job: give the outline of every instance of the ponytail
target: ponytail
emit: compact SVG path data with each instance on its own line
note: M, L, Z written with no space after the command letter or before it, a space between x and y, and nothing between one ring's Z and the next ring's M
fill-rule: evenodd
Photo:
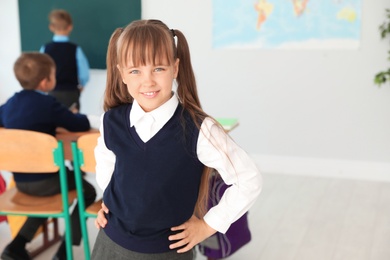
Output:
M181 31L176 29L174 32L177 39L177 48L176 46L177 57L180 60L179 65L179 72L176 80L178 84L177 93L183 107L189 111L194 121L200 129L199 121L201 121L208 115L202 110L200 100L198 95L196 81L192 66L189 48L187 41L185 37Z
M176 80L178 85L177 90L177 94L184 109L188 111L196 125L200 129L204 118L208 116L203 110L201 106L200 100L198 95L196 81L192 66L189 48L186 38L181 31L176 29L171 31L173 36L177 38L176 51L176 55L179 60L179 71ZM206 213L208 208L210 177L213 171L211 168L205 166L202 174L198 197L194 212L197 217L202 218ZM185 121L182 121L183 126L185 129Z

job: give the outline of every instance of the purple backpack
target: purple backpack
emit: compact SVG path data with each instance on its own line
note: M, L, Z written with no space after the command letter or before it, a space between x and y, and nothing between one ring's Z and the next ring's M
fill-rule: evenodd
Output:
M251 234L248 225L247 212L243 216L233 223L225 234L218 232L216 233L199 244L198 246L200 253L210 258L225 258L231 255L251 240ZM223 194L228 187L217 172L210 178L210 193L209 208L217 204L220 200Z

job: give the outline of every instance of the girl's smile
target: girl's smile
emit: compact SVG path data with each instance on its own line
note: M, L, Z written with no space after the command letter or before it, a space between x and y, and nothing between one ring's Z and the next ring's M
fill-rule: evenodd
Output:
M144 93L140 92L148 98L152 98L156 96L158 92L159 91L155 91L151 92L142 92Z

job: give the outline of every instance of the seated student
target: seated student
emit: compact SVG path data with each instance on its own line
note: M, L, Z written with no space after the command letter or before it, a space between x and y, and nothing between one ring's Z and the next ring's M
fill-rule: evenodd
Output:
M54 136L56 132L56 127L62 127L70 131L86 131L90 129L90 123L86 115L71 112L68 108L61 104L53 97L46 94L53 89L56 83L55 74L56 67L54 61L49 55L37 52L33 53L23 53L16 61L14 65L14 72L16 77L23 89L7 100L6 103L0 106L0 126L11 129L20 129L29 130L46 133ZM14 172L13 174L16 186L19 190L25 193L38 196L49 196L55 194L60 193L60 186L59 175L38 174L22 174ZM31 241L39 227L47 220L44 218L37 218L29 217L24 224L12 242L8 244L1 255L1 259L15 259L20 260L31 259L25 247L27 243ZM78 245L81 240L80 222L78 208L76 205L71 215L73 239L73 245ZM86 205L92 204L96 197L96 192L93 186L83 179L85 201ZM65 241L63 241L53 259L66 259L66 252ZM68 172L68 182L70 190L75 189L74 173Z

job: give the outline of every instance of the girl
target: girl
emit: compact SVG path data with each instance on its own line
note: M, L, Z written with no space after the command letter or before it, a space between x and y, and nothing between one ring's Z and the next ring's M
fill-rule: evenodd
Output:
M133 22L123 29L116 29L109 42L107 58L107 82L104 103L104 112L100 129L101 133L95 152L97 164L97 183L104 191L102 208L94 224L100 229L92 253L92 259L194 259L193 247L217 231L225 233L231 224L246 212L255 201L261 191L261 176L256 166L245 152L227 135L219 124L202 110L199 100L187 42L183 34L178 30L171 30L159 20L141 20ZM212 168L217 170L229 187L218 205L212 208L205 214L209 178L207 169ZM177 92L173 92L173 82L177 82Z

